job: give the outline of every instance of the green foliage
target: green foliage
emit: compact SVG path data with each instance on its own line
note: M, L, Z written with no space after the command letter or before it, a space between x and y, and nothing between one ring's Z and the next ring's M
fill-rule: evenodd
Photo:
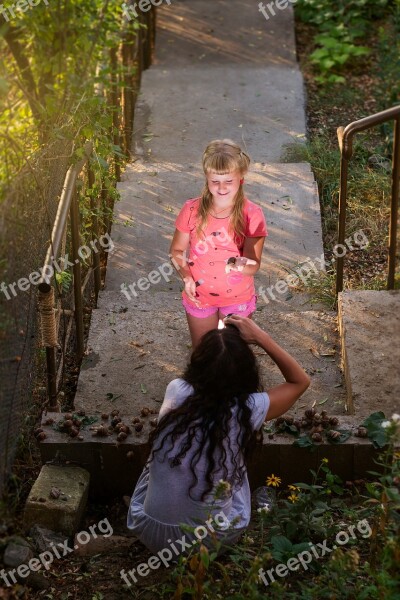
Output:
M329 0L298 0L296 7L296 13L301 20L314 26L317 32L313 38L317 48L310 56L311 63L315 65L319 72L315 79L319 84L330 83L334 84L346 82L344 67L352 66L357 58L368 55L370 51L367 47L363 46L358 43L368 32L369 25L372 20L382 17L390 4L388 0L340 0L334 4Z
M87 139L94 141L99 168L109 171L108 165L110 157L124 157L120 147L115 142L115 128L114 115L121 116L118 95L126 74L134 75L135 65L123 66L121 61L112 63L111 50L116 49L129 34L134 44L138 23L133 19L127 24L122 17L122 4L117 0L61 0L47 5L42 3L12 19L0 29L0 196L6 192L9 182L44 144L49 145L54 140L66 140L79 150ZM17 37L18 44L9 45L10 35ZM77 150L70 158L71 162L79 155ZM106 177L113 177L112 171Z
M73 279L72 273L68 271L63 271L59 273L58 272L55 274L55 278L60 290L63 292L68 292L71 287Z
M386 430L382 427L382 423L386 420L383 412L379 411L375 412L365 419L362 425L367 429L367 434L369 438L373 443L376 448L383 448L388 442L388 436Z
M388 427L388 445L377 461L381 471L372 474L375 479L365 484L363 497L357 492L353 495L340 479L329 467L328 459L323 458L317 472L312 471L312 484L298 483L282 490L278 500L272 503L270 510L259 509L253 518L258 519L228 554L220 555L221 546L215 539L208 549L202 544L193 547L188 556L180 556L178 565L167 573L167 582L151 590L155 597L179 600L190 597L200 600L260 600L264 598L294 600L329 600L333 598L368 599L396 598L399 581L398 571L400 511L400 454L394 451L399 442L400 423L398 414L393 416ZM323 556L321 552L306 566L279 578L274 570L275 581L268 582L268 587L260 580L259 571L272 569L303 552L310 552L310 545L317 547L325 542L330 551ZM348 534L348 541L340 547L335 548L335 537L339 532Z
M313 52L310 57L311 62L319 67L321 74L315 78L318 83L345 83L345 76L339 75L332 71L339 70L351 59L360 56L369 54L369 49L363 46L357 46L350 41L350 36L342 34L342 28L336 27L327 34L320 34L315 37L315 41L320 47Z

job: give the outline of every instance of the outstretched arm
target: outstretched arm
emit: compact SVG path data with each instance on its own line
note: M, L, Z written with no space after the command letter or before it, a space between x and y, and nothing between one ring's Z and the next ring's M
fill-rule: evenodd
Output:
M260 267L265 237L246 237L243 248L243 256L252 261L252 262L245 266L231 268L232 271L239 271L246 275L252 276L258 271Z
M285 379L285 383L275 386L267 390L270 400L270 404L266 419L267 420L273 419L287 412L310 385L310 379L303 369L293 357L276 343L273 339L249 318L233 315L224 320L225 324L231 324L238 328L243 339L250 344L256 344L265 350L265 351L277 365Z
M198 303L196 296L196 286L189 267L187 263L187 252L189 245L190 236L189 233L182 232L176 229L174 235L170 248L170 255L173 265L184 283L186 294L192 302Z

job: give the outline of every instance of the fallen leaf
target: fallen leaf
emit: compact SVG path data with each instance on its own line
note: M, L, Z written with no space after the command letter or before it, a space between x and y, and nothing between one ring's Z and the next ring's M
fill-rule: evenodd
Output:
M327 402L329 398L328 397L324 399L319 402L318 401L318 405L321 405Z
M309 349L310 351L316 358L320 358L320 355L318 351L313 347L312 347Z

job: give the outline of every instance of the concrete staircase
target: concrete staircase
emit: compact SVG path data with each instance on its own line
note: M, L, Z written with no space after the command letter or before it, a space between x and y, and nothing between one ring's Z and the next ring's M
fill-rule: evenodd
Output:
M248 150L254 161L245 185L246 195L264 209L269 229L262 267L256 281L259 298L256 320L296 357L312 376L312 386L297 404L293 415L313 406L339 416L343 427L353 427L356 421L345 416L348 400L342 376L336 314L310 303L308 296L275 284L300 264L323 256L319 200L313 175L307 163L286 164L281 161L287 145L305 140L305 121L302 77L296 62L292 9L283 10L267 23L252 0L178 0L159 9L156 62L143 76L142 90L136 112L134 146L136 159L128 166L119 185L122 200L116 205L112 236L116 250L109 258L105 289L100 294L97 308L93 313L87 351L79 379L75 407L96 416L118 409L127 423L145 408L158 409L169 381L181 374L190 353L190 340L180 297L180 283L169 265L168 250L177 213L185 200L200 194L204 179L200 165L202 151L212 138L233 138ZM87 468L91 474L91 490L97 495L130 493L148 454L149 416L142 431L132 433L124 443L116 443L115 436L96 438L87 430L80 441L52 431L41 445L43 461L50 460L56 453ZM293 436L276 435L270 440L267 435L250 471L253 485L261 484L269 472L279 473L287 483L306 479L323 455L330 458L332 468L346 478L362 475L372 464L373 450L368 442L357 438L340 445L320 445L313 454L306 449L293 447ZM266 387L283 380L275 365L261 353L259 358Z

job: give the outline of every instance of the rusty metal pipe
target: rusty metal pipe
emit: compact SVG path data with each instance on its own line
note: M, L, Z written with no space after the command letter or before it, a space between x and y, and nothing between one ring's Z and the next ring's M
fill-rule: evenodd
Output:
M347 193L348 164L353 152L353 138L356 133L391 120L395 119L393 154L391 209L389 236L388 278L387 289L394 289L394 282L396 255L398 202L399 196L400 161L400 106L395 106L351 123L344 128L340 126L337 130L338 141L341 154L338 233L338 244L343 244L345 240ZM344 256L337 258L336 293L343 291L343 276Z
M76 329L76 355L78 363L81 359L84 352L84 337L83 314L83 305L81 287L82 289L81 272L81 266L80 257L78 253L80 245L79 230L79 221L78 198L75 187L70 209L71 229L71 241L73 265L74 299L74 306Z
M346 220L347 198L348 160L343 152L341 156L340 175L339 207L338 208L339 212L338 233L338 244L344 244L345 238ZM336 295L343 290L343 279L344 259L344 255L338 255L336 261Z
M392 170L391 208L390 216L389 235L388 273L387 285L387 289L390 290L394 289L395 285L396 249L397 251L397 222L399 198L400 163L400 115L395 122L393 147Z
M52 266L54 260L57 256L61 246L73 196L76 180L93 150L93 143L87 142L84 147L84 157L69 169L67 173L51 235L51 242L48 248L43 266L42 273L48 266ZM42 275L39 285L39 290L44 293L48 291L50 286L50 279Z
M95 251L95 249L93 246L92 255L92 265L94 277L95 297L97 302L98 294L101 288L100 259L99 253ZM97 209L98 211L98 200L97 202L91 193L90 200L90 204L92 215L91 236L93 241L97 240L99 231L98 224ZM87 172L88 176L88 185L89 189L93 189L95 181L94 173L90 164L89 164Z

